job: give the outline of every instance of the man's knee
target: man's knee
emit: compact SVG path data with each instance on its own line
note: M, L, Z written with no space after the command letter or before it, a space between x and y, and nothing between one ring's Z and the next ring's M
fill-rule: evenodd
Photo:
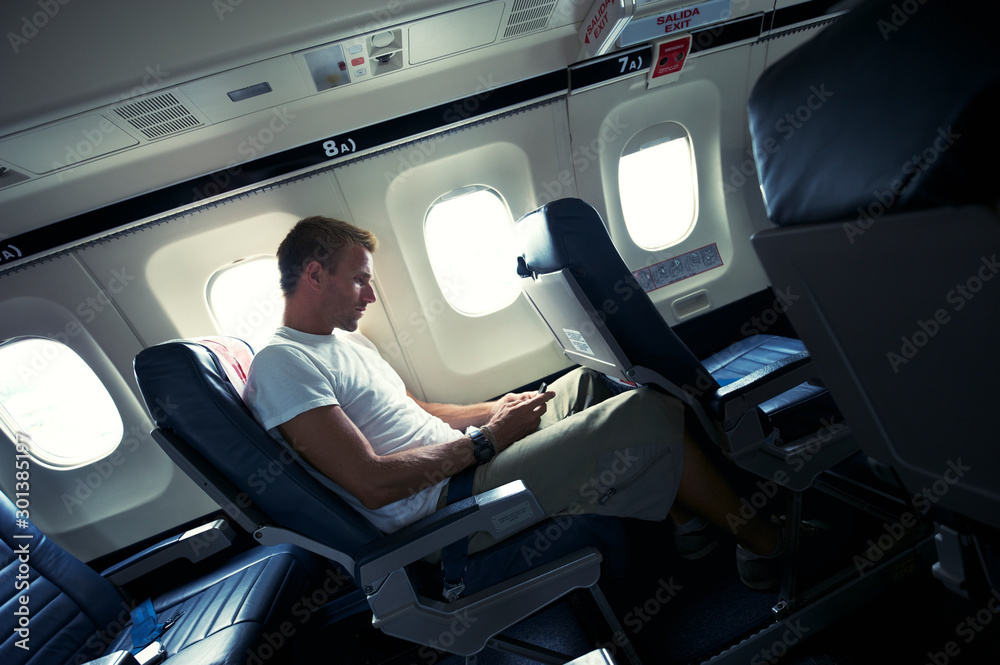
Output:
M560 391L564 390L568 392L564 397L568 403L568 414L577 413L607 399L611 394L605 379L601 373L586 367L580 367L565 375L560 381L564 385L554 387L558 396Z
M623 394L618 397L622 403L621 408L629 411L638 422L658 423L661 427L679 430L683 430L683 407L677 399L671 396L647 387L643 387Z

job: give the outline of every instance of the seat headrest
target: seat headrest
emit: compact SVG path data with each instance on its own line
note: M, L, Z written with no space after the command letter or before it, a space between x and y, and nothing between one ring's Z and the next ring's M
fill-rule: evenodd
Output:
M244 396L249 369L254 356L254 352L248 343L235 337L219 336L198 338L191 340L208 348L215 356L241 398Z
M749 96L749 119L760 180L771 220L779 225L857 219L863 222L888 214L925 208L976 203L995 204L1000 193L991 164L1000 145L1000 125L994 120L1000 97L1000 42L993 33L1000 22L1000 3L959 0L951 2L900 2L896 0L870 0L863 2L764 71Z
M595 208L581 199L563 198L549 203L523 216L514 226L522 253L521 272L544 274L558 271L564 268L572 270L605 262L618 255L599 213Z

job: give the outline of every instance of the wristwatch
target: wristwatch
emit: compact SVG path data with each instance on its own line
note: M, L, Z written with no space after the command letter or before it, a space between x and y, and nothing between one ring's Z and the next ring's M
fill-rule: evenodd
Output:
M474 447L473 449L474 457L478 465L484 464L490 461L496 454L496 448L483 431L478 428L473 427L469 427L466 433L471 437Z

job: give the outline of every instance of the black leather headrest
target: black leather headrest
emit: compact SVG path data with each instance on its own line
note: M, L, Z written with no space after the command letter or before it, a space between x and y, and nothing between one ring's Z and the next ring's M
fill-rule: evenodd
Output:
M780 225L830 220L858 220L862 223L889 213L947 205L997 202L999 190L994 162L1000 143L1000 125L996 121L1000 90L1000 41L994 33L1000 21L1000 3L965 0L870 0L859 5L762 73L749 98L749 119L759 174L771 220Z

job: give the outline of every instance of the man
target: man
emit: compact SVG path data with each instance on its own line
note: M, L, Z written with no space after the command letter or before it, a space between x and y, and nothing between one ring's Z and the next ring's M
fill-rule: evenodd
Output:
M386 533L432 513L447 501L450 479L463 471L474 472L471 489L476 494L520 478L534 494L548 515L593 513L662 521L669 512L677 524L728 526L726 517L741 510L737 495L717 473L684 428L684 411L678 400L646 388L612 396L597 373L577 369L556 381L548 391L508 394L493 402L464 405L429 404L416 400L370 342L356 332L367 307L375 302L373 254L379 241L369 232L339 220L313 216L300 221L282 241L277 253L285 304L283 323L268 346L258 352L251 366L247 388L247 403L265 428L304 461L311 472ZM755 517L738 530L741 575L749 586L771 584L774 576L757 570L781 553L780 533L775 525ZM493 541L484 533L470 539L470 551L488 546ZM691 525L677 530L690 535Z

